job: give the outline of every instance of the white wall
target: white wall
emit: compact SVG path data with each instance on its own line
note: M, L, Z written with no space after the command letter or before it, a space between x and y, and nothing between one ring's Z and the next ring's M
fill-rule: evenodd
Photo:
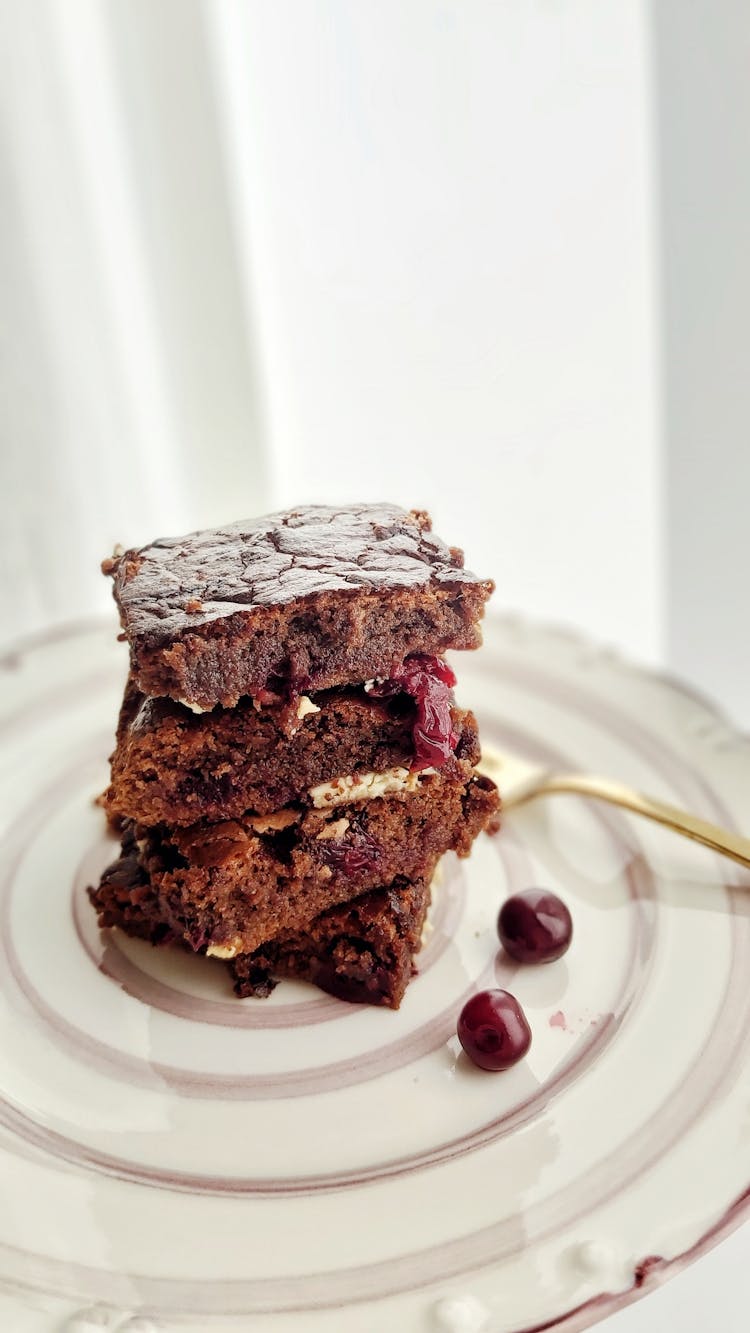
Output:
M220 520L239 510L261 511L268 505L260 397L250 318L237 274L238 252L233 235L202 6L187 0L120 0L104 6L100 0L0 0L0 438L2 471L0 482L0 636L6 639L49 623L112 607L98 564L117 540L142 543L157 534Z
M107 604L97 561L113 544L306 498L387 497L432 508L440 527L498 582L497 605L578 624L642 657L659 658L662 642L648 95L644 18L639 0L603 5L597 0L408 0L277 0L111 0L39 0L31 7L0 0L3 52L0 104L8 164L2 199L6 341L0 414L6 472L0 554L13 570L2 618L5 635Z
M323 4L221 0L210 11L226 114L225 140L236 207L246 225L268 391L277 501L383 495L430 507L449 536L464 541L474 567L497 576L497 605L578 624L644 658L659 659L663 646L660 509L647 34L641 3L462 0L327 0Z
M750 573L750 375L748 365L750 331L750 7L745 0L662 0L653 8L660 167L663 374L668 600L666 611L666 652L668 663L719 699L740 722L750 728L750 617L747 612Z

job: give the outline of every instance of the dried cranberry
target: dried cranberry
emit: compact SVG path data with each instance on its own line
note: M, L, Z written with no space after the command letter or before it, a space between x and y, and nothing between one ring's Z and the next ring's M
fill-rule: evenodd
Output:
M463 1007L458 1022L457 1031L462 1047L475 1064L486 1070L499 1071L509 1068L525 1056L531 1044L531 1031L523 1011L514 996L504 990L496 989L478 992Z
M460 738L453 728L451 715L452 689L456 683L455 675L447 663L436 657L425 654L415 654L394 668L388 680L372 688L375 695L386 696L399 692L407 693L414 701L416 708L412 731L415 756L414 768L441 767L452 755Z
M380 848L377 842L363 830L356 829L345 838L340 840L322 840L315 843L321 860L335 871L348 876L355 876L369 871L376 866L380 857Z
M554 893L539 889L530 889L508 898L501 908L498 919L498 934L501 942L510 956L519 962L540 963L551 962L561 957L567 950L571 941L573 928L570 913L566 906Z

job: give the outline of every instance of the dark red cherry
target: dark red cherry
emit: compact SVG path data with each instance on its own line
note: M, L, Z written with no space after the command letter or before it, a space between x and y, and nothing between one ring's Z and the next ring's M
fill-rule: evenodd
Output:
M458 1019L457 1032L463 1049L476 1065L486 1070L497 1071L509 1068L525 1056L531 1044L531 1031L523 1011L514 996L500 988L477 993L464 1006Z
M441 767L455 751L459 738L453 728L451 714L452 690L456 683L455 674L444 660L426 654L414 654L392 669L389 679L374 687L373 694L388 696L400 691L410 696L416 705L412 729L415 757L414 768Z
M507 899L500 910L497 926L499 938L508 954L518 962L541 963L555 961L566 952L571 942L573 927L569 910L555 894L546 890L532 888Z

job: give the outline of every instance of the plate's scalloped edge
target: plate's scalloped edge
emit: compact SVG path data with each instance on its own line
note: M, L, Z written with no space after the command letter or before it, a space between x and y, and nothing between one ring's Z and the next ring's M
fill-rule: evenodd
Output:
M576 1306L543 1322L516 1328L512 1333L579 1333L605 1318L634 1303L671 1279L697 1259L703 1256L750 1218L750 1183L715 1223L702 1236L683 1252L668 1259L652 1255L646 1256L634 1266L633 1280L630 1286L618 1292L605 1291L588 1298ZM24 1291L39 1295L37 1287L27 1287L22 1281L0 1280L0 1295L15 1301L22 1300ZM69 1320L81 1312L77 1301L74 1309L71 1304L65 1312L56 1312L50 1325L50 1333L55 1333L66 1327L65 1320ZM147 1310L133 1312L110 1306L107 1310L111 1321L138 1317L153 1318L153 1313ZM171 1317L159 1313L157 1327L169 1331ZM493 1328L491 1317L487 1329Z
M588 1298L577 1306L544 1322L512 1330L515 1333L578 1333L647 1295L652 1290L670 1280L696 1260L708 1252L750 1218L750 1183L712 1226L686 1250L668 1259L653 1255L646 1256L634 1266L632 1285L619 1292L603 1292Z
M700 707L735 734L739 740L750 742L750 735L742 730L716 700L680 675L667 669L633 659L615 644L593 638L577 627L560 622L529 618L518 612L489 612L483 625L491 634L493 625L527 630L532 633L536 630L593 654L591 662L598 660L605 665L652 680Z

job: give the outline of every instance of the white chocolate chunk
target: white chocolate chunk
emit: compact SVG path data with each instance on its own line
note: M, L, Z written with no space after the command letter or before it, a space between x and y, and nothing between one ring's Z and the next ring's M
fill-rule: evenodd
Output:
M428 768L415 772L403 767L397 767L380 773L370 772L343 776L326 783L319 784L309 789L309 794L316 809L329 808L343 803L374 799L387 795L400 792L410 793L417 790L423 777L431 775L437 771L433 768Z
M207 956L225 960L233 958L238 954L240 941L239 940L232 944L225 945L217 944L209 944L206 951Z

